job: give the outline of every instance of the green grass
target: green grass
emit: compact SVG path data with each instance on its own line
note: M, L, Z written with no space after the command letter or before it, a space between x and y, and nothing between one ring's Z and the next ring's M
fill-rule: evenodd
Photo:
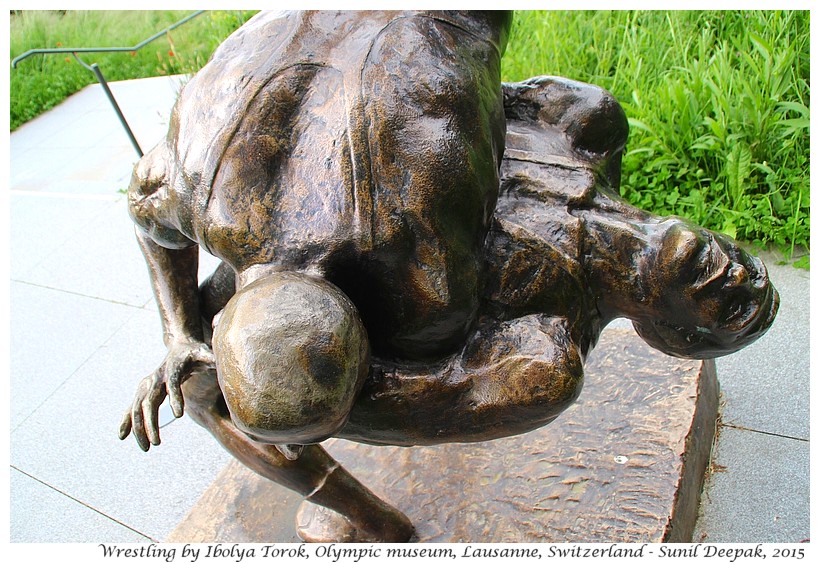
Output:
M503 68L503 79L514 81L541 74L559 75L600 85L613 93L624 106L632 127L623 166L622 195L635 205L656 213L684 215L707 227L760 246L776 246L790 256L809 247L809 11L740 11L718 12L686 11L576 11L554 12L518 12ZM11 57L35 47L80 46L131 46L185 16L189 11L151 12L70 11L66 13L22 11L11 17ZM220 11L205 13L134 54L96 54L83 57L88 62L98 62L108 80L193 72L202 66L216 46L252 13ZM12 130L96 79L91 74L68 55L36 56L21 62L10 79Z
M600 85L613 93L621 102L631 123L630 138L623 164L622 195L635 205L657 213L687 216L705 226L762 247L774 245L791 257L796 249L809 249L809 15L807 11L656 12L574 12L519 12L502 69L505 80L519 80L537 74L560 75ZM809 265L806 257L798 265Z
M66 11L24 11L11 15L10 38L11 59L30 49L38 48L79 47L131 47L192 13L188 11ZM193 72L202 66L219 43L250 16L252 12L215 11L204 13L137 51L128 53L96 53L80 55L87 64L97 63L108 81ZM69 54L31 55L10 72L10 125L12 130L61 102L69 95L96 81L94 74L83 67Z

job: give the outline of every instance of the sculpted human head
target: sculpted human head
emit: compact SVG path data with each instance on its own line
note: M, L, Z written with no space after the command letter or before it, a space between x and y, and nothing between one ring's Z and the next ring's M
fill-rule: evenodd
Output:
M744 250L730 238L693 225L679 218L673 217L660 221L650 235L655 250L642 265L644 278L657 285L648 304L651 314L632 320L637 332L652 346L666 353L679 357L705 359L729 354L753 342L769 329L779 308L779 295L770 281L764 263Z
M213 346L219 383L232 418L237 427L258 441L274 444L307 444L319 442L331 436L343 426L369 369L369 345L367 335L354 306L342 291L323 279L300 273L280 272L253 281L235 294L215 321Z

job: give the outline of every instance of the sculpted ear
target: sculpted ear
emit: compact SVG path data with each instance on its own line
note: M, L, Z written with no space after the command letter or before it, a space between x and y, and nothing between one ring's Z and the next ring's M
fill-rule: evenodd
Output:
M502 83L505 113L508 118L555 127L566 135L574 149L606 157L622 150L627 142L628 124L624 110L613 95L600 87L560 77L540 76L517 83Z

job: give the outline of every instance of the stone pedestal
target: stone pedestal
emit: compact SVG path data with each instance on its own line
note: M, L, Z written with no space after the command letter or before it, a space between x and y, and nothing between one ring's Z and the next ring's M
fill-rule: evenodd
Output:
M629 329L609 329L588 360L584 389L578 401L552 424L528 434L484 443L405 448L368 446L339 440L328 441L327 450L372 491L404 512L416 526L419 539L425 542L634 542L690 541L715 429L718 406L718 388L713 362L679 360L652 350ZM302 499L232 461L166 541L172 542L299 542L294 530L294 514Z

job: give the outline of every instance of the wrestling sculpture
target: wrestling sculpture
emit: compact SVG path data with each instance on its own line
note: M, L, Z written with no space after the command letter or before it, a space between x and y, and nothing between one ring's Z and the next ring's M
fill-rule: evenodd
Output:
M299 535L309 541L405 541L413 537L413 524L400 512L371 493L326 453L319 443L332 436L373 444L410 446L488 440L527 432L551 422L579 396L585 358L608 322L626 316L647 343L668 354L688 358L710 358L735 351L760 337L772 323L780 301L762 263L729 239L675 217L658 217L634 208L618 197L621 157L629 131L622 107L603 89L561 78L539 77L515 84L500 83L500 64L512 20L508 12L317 12L257 15L222 44L205 67L181 90L166 139L137 163L127 196L161 316L168 354L158 369L143 380L119 430L121 439L132 433L143 450L159 444L158 409L167 396L176 417L187 412L248 468L305 496L298 518ZM213 275L199 284L197 270L200 247L222 260Z

